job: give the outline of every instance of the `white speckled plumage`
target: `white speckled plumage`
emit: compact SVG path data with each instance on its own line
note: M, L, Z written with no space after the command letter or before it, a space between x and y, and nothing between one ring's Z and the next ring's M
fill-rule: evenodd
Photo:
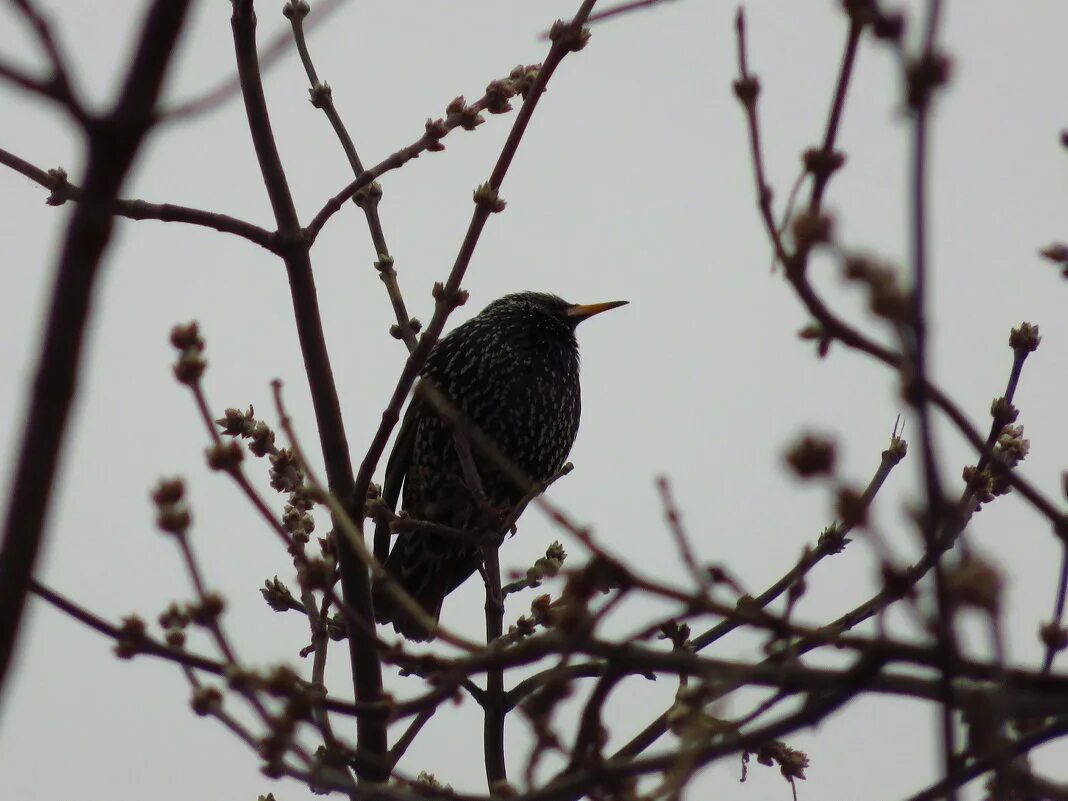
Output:
M578 351L574 328L588 315L574 313L577 307L552 294L525 292L502 297L443 338L431 352L422 373L475 426L493 442L501 452L534 481L546 481L563 466L576 437L581 409ZM432 521L468 531L478 510L466 489L450 426L434 411L429 402L416 397L407 413L397 440L408 446L396 448L390 460L384 492L388 503L396 502L398 481L403 480L402 508L413 518ZM477 549L451 538L404 531L399 535L385 566L434 618L439 617L442 599L476 571L480 558ZM488 460L475 451L474 458L487 499L493 507L507 510L520 501L524 491ZM376 617L411 639L424 639L427 633L378 592L376 599Z

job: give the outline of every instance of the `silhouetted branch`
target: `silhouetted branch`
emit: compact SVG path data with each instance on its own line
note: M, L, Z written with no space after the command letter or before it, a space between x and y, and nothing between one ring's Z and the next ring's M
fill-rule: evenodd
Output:
M100 264L111 235L113 219L106 211L116 198L134 158L149 130L152 113L189 5L188 0L155 0L148 10L137 48L115 105L104 116L87 122L89 158L83 183L85 202L78 206L70 219L60 254L36 374L18 454L9 473L13 477L7 503L0 560L0 689L3 688L41 542L43 529L69 413L75 395L85 330Z
M213 229L238 236L271 251L276 251L273 233L248 222L223 214L172 204L158 204L136 199L115 199L110 202L109 211L115 215L134 220L156 220L164 222L179 222ZM86 195L83 189L69 182L63 169L43 170L0 148L0 162L49 190L48 205L59 206L68 201L85 202Z
M305 241L273 135L261 81L255 39L255 17L251 0L234 0L232 26L242 93L253 144L258 158L265 187L274 213L291 291L296 326L312 398L330 493L343 500L350 515L362 517L362 504L354 505L353 480L348 445L324 334L309 254L310 241ZM359 627L351 627L348 635L356 699L365 702L377 701L382 692L381 668L376 638ZM345 600L356 612L371 620L370 578L346 538L336 537ZM364 777L380 781L388 775L386 729L384 720L366 716L357 719L359 747L383 770Z
M229 100L241 95L240 75L234 74L214 87L195 97L159 111L156 118L159 123L183 122L216 109ZM258 57L261 73L278 63L282 56L290 52L291 31L287 26L277 31L258 52ZM315 15L306 28L316 27L324 24L347 0L322 0L316 3Z
M366 185L366 191L353 198L363 210L374 248L375 266L385 286L396 317L395 335L405 343L410 352L416 348L418 327L414 325L402 296L393 260L387 244L378 211L382 190L377 183ZM320 81L312 61L306 42L304 20L310 10L306 3L296 0L290 0L283 11L290 20L295 44L311 86L310 92L312 104L323 111L331 125L345 153L354 175L357 179L363 174L364 168L351 137L334 105L330 86Z
M51 74L44 80L35 79L15 68L0 64L0 75L24 89L56 102L78 122L83 125L90 124L90 118L74 90L66 62L49 22L30 0L11 0L11 4L30 27L51 69Z

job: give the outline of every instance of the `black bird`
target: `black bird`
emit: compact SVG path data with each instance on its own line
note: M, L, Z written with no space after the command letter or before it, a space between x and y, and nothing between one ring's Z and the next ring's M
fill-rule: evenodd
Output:
M579 359L575 329L584 319L627 303L622 301L585 305L571 304L552 294L525 292L503 296L439 341L431 352L421 374L466 421L495 445L499 453L534 482L547 481L563 466L576 437L580 415ZM403 483L402 509L412 518L470 532L486 525L485 504L506 515L527 492L473 443L470 449L486 499L479 502L466 483L451 425L440 414L432 401L417 390L405 415L388 465L383 488L383 500L394 509ZM439 617L443 599L477 570L482 560L478 546L453 536L402 530L385 563L385 567L436 621ZM379 588L374 597L376 619L412 640L426 640L431 634Z

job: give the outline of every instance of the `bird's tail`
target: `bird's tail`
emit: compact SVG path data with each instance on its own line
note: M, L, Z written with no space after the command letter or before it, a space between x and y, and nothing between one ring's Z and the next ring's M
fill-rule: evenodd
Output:
M420 605L427 615L436 622L439 618L444 597L453 587L451 572L446 563L448 559L428 546L427 538L414 538L401 533L384 566L394 580ZM384 581L376 581L373 589L375 618L378 623L391 623L398 633L410 640L425 641L433 638L433 634L422 621L396 601L387 589Z

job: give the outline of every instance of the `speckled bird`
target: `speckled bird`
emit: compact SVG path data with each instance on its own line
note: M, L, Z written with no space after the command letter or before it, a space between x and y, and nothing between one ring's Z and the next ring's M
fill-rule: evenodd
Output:
M503 296L439 341L430 353L420 378L431 383L464 418L495 444L500 453L535 482L547 481L563 466L577 435L580 413L579 355L575 333L578 323L604 311L624 305L626 300L578 306L547 293L525 292ZM394 509L403 484L402 508L410 517L468 531L485 524L485 512L466 485L450 424L441 417L430 400L416 392L404 417L387 469L383 490L384 501ZM477 570L481 560L478 547L446 535L401 531L384 566L435 620L439 619L443 599ZM489 507L506 513L523 499L524 490L472 445L472 455ZM426 640L430 633L382 592L375 592L375 614L379 623L391 623L398 632L412 640Z

